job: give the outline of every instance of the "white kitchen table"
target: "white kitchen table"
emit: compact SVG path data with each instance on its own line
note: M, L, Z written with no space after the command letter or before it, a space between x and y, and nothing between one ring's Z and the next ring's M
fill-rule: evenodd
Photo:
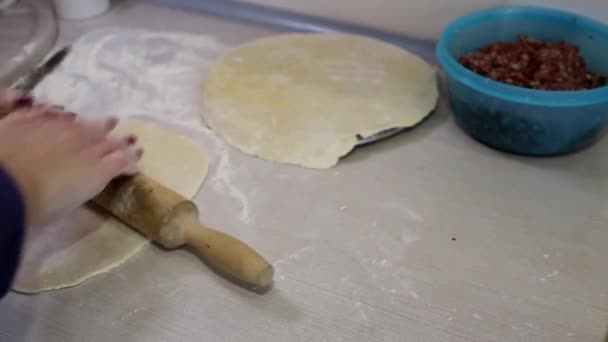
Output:
M73 288L27 296L12 293L0 303L0 341L14 342L29 341L251 341L255 342L296 341L575 341L604 342L608 321L608 138L575 155L553 158L524 158L498 152L473 141L456 126L443 97L436 113L416 129L380 143L356 150L331 170L312 170L275 164L240 154L232 161L234 188L222 195L209 190L218 171L213 169L197 200L204 223L219 227L251 244L276 267L275 288L265 295L253 294L218 277L186 250L167 252L150 245L121 266ZM212 35L225 44L234 45L279 32L193 13L155 7L139 1L129 1L116 6L110 13L92 20L60 23L60 46L93 29L116 26Z

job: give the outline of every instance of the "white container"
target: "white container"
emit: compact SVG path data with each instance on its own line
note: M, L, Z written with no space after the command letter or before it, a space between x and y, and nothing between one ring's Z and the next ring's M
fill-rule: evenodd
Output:
M55 9L59 17L63 19L71 20L86 19L100 15L108 11L110 7L110 0L54 0Z

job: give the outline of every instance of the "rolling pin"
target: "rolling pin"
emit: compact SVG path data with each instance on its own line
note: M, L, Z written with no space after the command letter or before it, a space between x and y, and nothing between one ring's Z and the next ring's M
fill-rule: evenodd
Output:
M168 188L141 173L135 176L115 179L92 201L143 234L150 239L160 243L163 247L171 249L186 245L191 246L213 269L235 280L260 289L268 289L272 284L274 272L273 267L256 252L244 243L237 239L219 231L201 225L198 220L198 210L195 204Z

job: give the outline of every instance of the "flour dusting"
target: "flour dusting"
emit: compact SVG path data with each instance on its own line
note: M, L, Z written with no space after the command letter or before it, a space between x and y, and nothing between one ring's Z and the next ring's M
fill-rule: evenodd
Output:
M135 197L133 193L135 189L135 185L130 185L125 192L125 194L120 197L120 201L116 202L114 210L119 213L125 213L129 211L133 206L135 203Z
M246 223L251 222L249 204L247 199L243 192L234 185L232 181L234 170L229 159L227 150L225 146L220 146L219 150L221 153L216 169L214 183L214 188L221 192L229 194L241 204L241 220Z
M404 244L408 245L420 240L420 237L414 233L405 228L401 228L401 239Z
M423 223L424 222L424 218L418 213L412 209L411 208L407 208L407 212L409 217L415 222L419 223Z
M538 279L542 282L546 282L549 279L553 278L559 275L559 271L557 270L554 271L548 274L543 277L542 277Z
M237 184L238 176L230 161L230 152L225 145L201 120L202 103L201 96L202 88L207 68L228 48L211 37L181 33L167 33L115 28L92 31L81 37L73 46L69 55L56 71L37 87L34 94L38 100L64 106L69 110L84 116L103 117L112 115L124 118L135 116L196 132L195 141L202 144L214 153L215 173L208 176L213 185L210 189L221 195L231 196L240 206L240 218L243 223L251 222L250 208L246 197Z

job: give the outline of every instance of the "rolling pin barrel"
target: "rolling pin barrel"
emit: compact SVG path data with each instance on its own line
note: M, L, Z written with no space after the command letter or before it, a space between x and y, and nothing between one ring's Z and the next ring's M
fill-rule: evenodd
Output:
M161 232L169 219L178 207L190 202L178 194L143 174L139 174L135 176L119 178L110 183L93 201L129 225L153 240L168 248L173 248L177 247L162 241Z
M215 270L241 282L263 289L271 286L274 273L273 267L256 252L241 241L222 232L200 225L198 221L198 213L195 205L175 192L143 174L139 174L132 177L126 177L112 181L93 201L132 227L143 233L147 237L158 242L166 248L174 248L187 244L193 247Z

